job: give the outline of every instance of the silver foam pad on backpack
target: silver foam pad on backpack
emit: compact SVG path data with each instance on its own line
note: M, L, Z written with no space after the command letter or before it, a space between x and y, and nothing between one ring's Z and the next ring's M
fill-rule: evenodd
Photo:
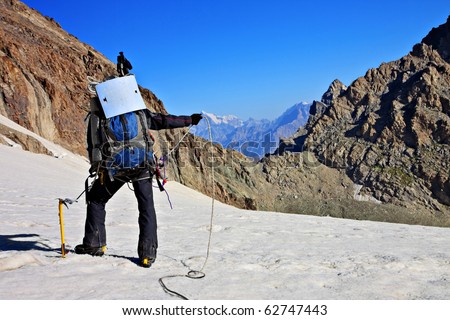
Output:
M110 118L122 114L138 110L147 109L141 95L134 75L129 75L127 76L116 78L97 84L95 88L106 118Z

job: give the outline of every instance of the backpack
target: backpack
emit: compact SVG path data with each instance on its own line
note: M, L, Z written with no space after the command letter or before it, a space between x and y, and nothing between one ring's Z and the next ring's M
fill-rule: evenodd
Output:
M155 165L153 150L153 145L154 141L148 129L146 114L143 109L133 110L136 109L136 105L132 104L131 111L120 114L113 115L118 112L105 111L101 102L101 91L98 95L91 99L90 108L91 109L87 119L87 149L91 165L90 174L99 174L102 170L107 172L111 180L130 180L142 171L142 169L154 169ZM119 112L127 110L122 101ZM104 113L113 114L107 118ZM120 98L126 101L126 95Z

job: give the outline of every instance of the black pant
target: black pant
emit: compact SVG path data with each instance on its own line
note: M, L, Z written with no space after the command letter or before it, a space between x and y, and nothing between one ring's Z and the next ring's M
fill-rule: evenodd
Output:
M106 216L105 205L111 198L125 183L116 179L111 181L106 176L102 184L99 178L94 183L87 195L88 200L86 221L85 226L85 235L83 240L83 244L94 247L106 246L106 239L105 218ZM156 251L158 246L157 235L157 224L153 198L152 179L148 177L147 171L147 178L134 181L133 186L134 191L138 204L139 216L138 220L139 226L138 254L140 258L145 258L156 257Z

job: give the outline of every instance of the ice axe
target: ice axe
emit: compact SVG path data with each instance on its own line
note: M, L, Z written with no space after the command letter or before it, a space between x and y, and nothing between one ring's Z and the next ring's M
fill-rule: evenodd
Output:
M60 225L61 241L61 248L62 258L65 258L66 253L68 253L68 250L67 252L65 246L64 229L64 222L63 209L63 205L64 205L68 208L67 204L71 204L76 201L69 199L68 198L64 199L59 198L59 221Z

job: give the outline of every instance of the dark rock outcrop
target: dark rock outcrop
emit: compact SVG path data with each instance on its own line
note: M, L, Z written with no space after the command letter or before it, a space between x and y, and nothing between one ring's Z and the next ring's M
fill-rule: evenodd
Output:
M406 56L396 61L382 64L379 68L369 70L364 77L358 78L347 88L335 81L320 102L314 102L307 125L287 144L283 148L312 151L323 164L346 171L349 177L356 183L363 185L362 192L372 196L385 203L390 203L408 207L423 207L429 210L448 214L450 203L450 107L450 69L449 58L450 36L450 18L446 24L434 29Z

